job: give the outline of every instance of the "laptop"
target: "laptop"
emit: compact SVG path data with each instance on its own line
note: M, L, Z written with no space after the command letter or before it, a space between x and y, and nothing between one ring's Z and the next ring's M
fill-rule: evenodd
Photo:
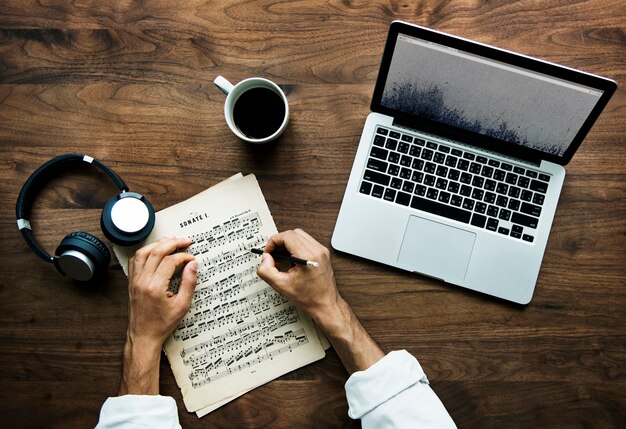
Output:
M368 116L365 123L332 238L334 249L520 304L528 304L532 298L565 175L565 167L618 86L612 80L401 21L393 21L390 28Z

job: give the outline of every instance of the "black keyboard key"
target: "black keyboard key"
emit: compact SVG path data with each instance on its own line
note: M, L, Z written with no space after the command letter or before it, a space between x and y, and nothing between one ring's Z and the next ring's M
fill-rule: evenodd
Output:
M400 177L404 179L410 179L412 174L412 170L408 168L402 168L400 173Z
M480 188L483 186L484 182L484 178L479 176L474 176L472 182L472 186Z
M484 201L487 203L492 204L495 202L496 198L496 194L495 194L491 192L486 192L485 194Z
M444 191L440 191L438 199L438 201L444 203L448 203L450 199L451 195L450 193Z
M545 198L545 197L543 194L537 193L535 194L534 194L532 202L538 205L543 205Z
M471 220L471 224L478 227L483 228L484 228L487 220L487 217L480 214L474 213Z
M409 144L402 142L400 142L397 149L399 152L404 154L408 153L410 146Z
M396 178L392 178L391 181L390 186L393 188L397 189L401 189L403 182L403 180L399 178L395 177Z
M434 174L436 170L437 165L431 162L426 162L424 169L425 172L427 173Z
M414 169L418 170L422 170L424 167L425 162L422 159L414 158L411 167Z
M488 179L485 181L484 188L484 189L488 191L492 191L496 190L496 183L494 180Z
M396 152L390 152L388 157L388 161L396 164L399 163L400 158L400 154Z
M510 236L517 239L521 238L521 234L516 232L511 232Z
M386 160L388 155L388 151L384 149L377 147L372 147L371 151L370 152L370 156L371 156L378 159L385 160Z
M457 168L462 171L467 171L469 167L470 164L469 161L468 161L464 159L460 159L457 164Z
M450 202L453 205L457 207L460 207L462 204L463 199L461 196L457 195L452 195Z
M384 136L388 135L388 130L380 127L378 127L376 132L379 134L386 135Z
M436 179L436 177L432 175L430 175L426 174L423 183L428 186L434 186Z
M496 170L495 171L493 177L495 180L502 181L504 180L506 176L506 172L504 170L498 169Z
M477 162L484 164L486 164L488 160L486 157L482 156L477 156L476 159Z
M416 184L410 181L405 181L403 182L402 191L409 193L412 193L414 189L415 185Z
M491 178L493 174L494 170L492 167L488 166L483 166L480 175L486 178Z
M443 178L437 178L437 180L435 186L438 189L442 190L446 190L448 185L448 180Z
M380 172L384 172L383 173L387 171L388 163L384 161L374 158L370 158L368 159L367 168Z
M527 190L523 190L521 193L521 198L522 200L530 202L532 199L533 194L532 192Z
M432 142L427 142L426 145L429 149L435 149L433 150L437 149L437 144Z
M526 172L526 176L533 178L537 178L538 174L537 172L531 170L527 170Z
M506 221L507 221L510 219L511 215L511 211L503 208L502 210L501 208L499 215L498 214L499 219Z
M469 171L474 174L479 174L482 168L483 167L479 164L475 162L472 162L470 166Z
M503 227L499 227L498 229L498 233L505 235L509 235L510 231L508 228Z
M464 183L465 184L470 184L472 179L472 175L468 173L462 172L460 178L460 182Z
M509 187L508 185L501 182L499 184L498 182L496 189L496 193L504 195L507 195Z
M530 179L527 177L520 177L518 181L517 185L522 188L528 188L528 187L530 183Z
M458 158L455 157L451 155L448 155L446 158L445 165L452 168L456 167L456 165Z
M475 159L475 155L471 153L467 152L463 154L463 158L469 160L473 160Z
M527 234L524 234L522 237L523 240L528 242L532 243L534 239L534 237Z
M544 182L543 182L536 180L532 180L530 184L530 189L544 194L548 191L547 190L548 185Z
M386 148L392 150L396 150L398 142L399 141L389 138L388 138L385 145Z
M463 152L461 150L453 148L451 152L451 154L457 157L461 157L463 154Z
M511 164L506 163L502 162L500 168L506 171L512 171L513 167Z
M525 202L521 204L520 212L536 217L539 217L541 213L541 207L536 205Z
M514 223L535 229L537 228L538 220L537 218L516 212L512 215L511 221Z
M415 196L413 196L411 203L411 207L417 209L422 210L437 215L465 223L469 223L471 215L471 212L458 208Z
M439 192L439 191L433 188L430 188L427 190L426 197L433 200L436 200L438 196Z
M414 143L420 146L424 146L425 145L425 141L422 139L416 138L414 141Z
M394 131L390 131L390 137L394 138L395 139L399 139L401 135L399 132Z
M496 201L496 205L500 207L507 207L508 203L508 197L507 197L500 195L498 195Z
M390 176L377 172L367 169L366 168L364 175L364 179L368 181L380 184L384 186L388 186L390 182Z
M482 202L477 202L475 205L474 210L475 212L483 214L485 213L488 205Z
M421 149L420 147L415 145L411 145L409 152L410 155L415 157L419 157L421 153Z
M512 198L509 200L508 209L515 211L518 211L520 206L520 200L517 200Z
M401 140L405 142L411 143L413 141L413 137L408 135L404 135L406 134L402 135Z
M549 182L550 180L550 176L545 174L539 174L538 179L542 181Z
M500 162L496 160L489 160L488 163L489 166L496 167L496 168L500 166Z
M487 229L491 231L496 231L498 226L499 222L498 220L493 218L489 218L487 222Z
M364 194L369 195L373 186L372 183L363 181L361 184L359 192Z
M448 191L452 192L453 193L458 193L460 188L460 184L458 182L450 181L448 185Z
M448 168L444 166L440 165L441 166L438 166L436 171L436 175L440 177L447 177L448 173Z
M400 168L398 165L390 164L388 167L387 173L394 176L398 176L400 169Z
M401 158L400 163L401 165L406 167L410 167L413 159L411 156L406 155L402 155Z
M517 183L518 175L517 175L513 173L507 173L505 181L509 184L511 185L515 185Z
M512 186L512 187L509 188L508 195L513 198L519 198L521 190L520 188Z
M393 202L395 200L396 190L389 188L388 187L385 191L384 195L384 199L388 201L392 201Z
M433 161L439 164L443 164L445 161L445 159L446 155L440 152L437 152L434 154Z
M446 153L446 154L450 152L450 147L443 145L439 145L438 151L439 150L441 152Z
M455 181L459 180L459 179L461 172L458 170L454 169L450 169L448 176L448 178Z
M484 191L482 189L478 189L477 188L473 189L471 196L473 199L481 201L482 200L484 195Z
M499 212L499 208L493 205L489 205L487 210L487 214L490 216L496 218Z
M420 196L424 196L426 193L427 188L423 185L417 184L414 190L414 194Z
M378 198L381 198L384 192L385 187L378 185L374 185L373 191L372 191L371 195Z
M521 233L523 232L523 227L518 225L513 225L512 229L514 232Z
M373 144L380 147L384 146L386 139L386 138L380 135L376 135L374 139Z
M465 198L462 206L463 208L471 211L472 210L473 210L475 202L474 201L474 200L467 198Z
M513 171L514 173L523 175L525 173L525 169L517 166L514 166Z
M472 189L471 187L466 185L462 185L459 193L464 196L467 197L468 197L471 195Z
M421 183L424 177L424 173L419 171L413 171L411 178L412 181L416 183Z
M407 206L410 204L411 199L411 195L408 193L402 192L398 192L396 198L396 203L398 203L402 205Z
M435 153L431 150L429 149L425 149L423 150L422 151L421 158L428 161L432 160L433 154Z

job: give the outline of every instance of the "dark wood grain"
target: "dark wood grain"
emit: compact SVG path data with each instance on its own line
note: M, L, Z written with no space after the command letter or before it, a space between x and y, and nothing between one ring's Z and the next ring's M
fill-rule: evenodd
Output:
M4 0L0 7L0 244L5 250L0 256L0 426L15 428L82 428L95 426L102 401L117 392L127 313L127 281L115 262L104 279L88 287L68 281L30 253L15 227L13 206L22 184L35 168L58 153L88 153L115 169L133 190L147 195L158 210L177 203L238 172L256 174L279 230L302 227L328 246L371 95L389 22L402 19L613 78L621 85L626 79L625 6L618 0L544 1L243 1L66 1ZM620 87L570 164L533 302L520 307L333 251L334 267L340 290L384 350L406 349L418 357L433 386L460 428L626 428L626 96ZM186 412L167 361L162 362L162 393L175 397L184 428L299 427L360 427L348 418L343 386L348 376L332 349L325 359L258 388L200 420ZM288 95L292 116L287 132L272 146L250 147L229 133L222 115L224 97L211 83L219 73L234 81L257 74L280 83ZM31 217L38 239L51 252L67 232L80 229L101 236L98 223L100 208L115 190L100 174L81 169L55 179L40 194Z

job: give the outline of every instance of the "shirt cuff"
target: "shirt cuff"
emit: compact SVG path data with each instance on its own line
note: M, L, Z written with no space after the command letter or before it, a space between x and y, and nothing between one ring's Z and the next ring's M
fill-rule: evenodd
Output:
M126 395L117 397L110 397L106 400L101 409L99 422L95 429L116 428L145 428L180 429L176 402L172 397L156 395Z
M378 406L418 382L428 384L428 380L417 360L405 350L391 352L364 371L355 372L350 376L345 385L347 399L349 407L348 413L351 418L358 419Z

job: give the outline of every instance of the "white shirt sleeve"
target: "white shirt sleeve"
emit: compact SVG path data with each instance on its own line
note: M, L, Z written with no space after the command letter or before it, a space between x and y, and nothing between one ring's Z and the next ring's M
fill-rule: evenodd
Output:
M158 429L181 429L179 421L177 408L175 400L171 397L164 396L138 395L126 395L118 397L109 397L102 406L99 421L95 429L145 429L149 428Z
M361 419L362 429L410 428L429 429L456 428L456 426L438 397L430 387L427 378L417 360L405 350L391 352L366 370L357 372L351 375L345 386L349 409L349 416L354 419Z

